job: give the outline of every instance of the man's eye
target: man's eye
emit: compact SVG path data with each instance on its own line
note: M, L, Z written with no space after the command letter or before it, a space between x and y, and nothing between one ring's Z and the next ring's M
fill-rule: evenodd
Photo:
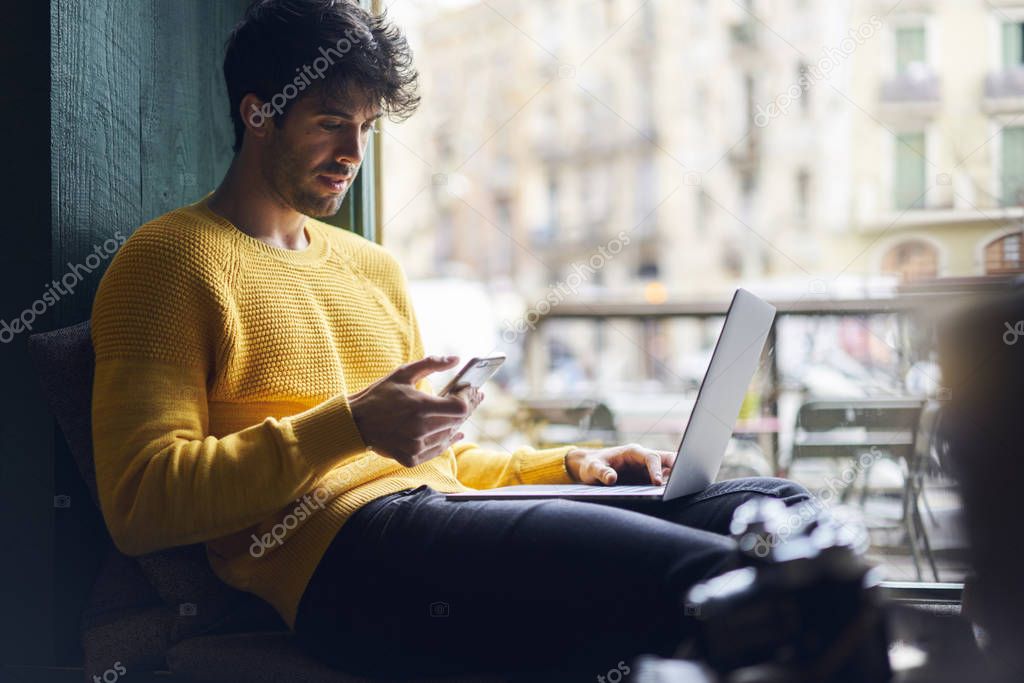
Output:
M323 123L321 126L324 130L330 131L334 131L339 130L342 126L342 124Z

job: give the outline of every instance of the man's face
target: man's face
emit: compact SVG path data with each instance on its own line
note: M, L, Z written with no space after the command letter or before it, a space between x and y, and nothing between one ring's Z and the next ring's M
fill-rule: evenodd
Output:
M287 112L280 128L269 122L270 133L267 137L262 172L268 184L283 202L299 212L312 217L332 216L337 213L358 171L375 122L381 115L381 108L357 91L355 96L324 102L318 95L310 94L295 102Z

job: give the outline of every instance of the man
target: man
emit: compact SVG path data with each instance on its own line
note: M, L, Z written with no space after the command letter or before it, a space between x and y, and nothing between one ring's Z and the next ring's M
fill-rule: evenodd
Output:
M348 671L415 673L572 665L595 676L642 651L671 653L684 633L683 597L689 585L736 565L736 548L725 535L733 508L754 495L772 495L794 503L807 497L801 488L780 480L748 479L713 485L705 492L642 512L570 501L448 502L438 493L525 483L663 482L675 455L632 445L598 449L570 447L493 452L463 441L459 426L484 396L477 391L444 398L433 395L427 376L455 366L458 359L426 357L400 266L382 247L315 219L336 213L362 161L375 121L385 113L400 120L417 108L416 77L407 43L398 29L345 0L261 0L252 5L229 39L224 68L236 137L234 161L216 192L141 226L122 247L101 281L92 316L96 364L93 417L97 477L104 517L118 548L130 555L204 541L213 570L228 584L266 599L313 653Z

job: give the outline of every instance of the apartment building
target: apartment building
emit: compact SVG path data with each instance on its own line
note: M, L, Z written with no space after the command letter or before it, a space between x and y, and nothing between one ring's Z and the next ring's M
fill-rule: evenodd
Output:
M650 302L723 298L740 282L785 298L853 296L902 283L1022 272L1021 237L1024 163L1024 4L929 0L759 0L671 2L667 0L490 0L449 6L420 3L408 24L423 79L424 108L410 122L385 133L385 240L400 256L412 279L450 275L482 281L493 294L510 293L514 310L544 310L561 300ZM600 384L631 375L668 381L678 376L665 353L703 333L681 323L616 321L614 325L569 324L548 342L550 355L579 358L586 375Z
M852 229L859 237L859 246L867 251L863 271L897 274L905 280L996 275L1024 272L1021 248L1024 190L1024 3L905 0L889 12L889 3L862 1L855 8L859 20L872 13L886 13L881 49L857 56L851 97L862 103L864 115L853 118L853 195Z

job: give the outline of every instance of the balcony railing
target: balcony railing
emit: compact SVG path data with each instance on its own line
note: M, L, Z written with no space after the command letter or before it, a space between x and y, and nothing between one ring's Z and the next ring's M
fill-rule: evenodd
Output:
M884 104L929 104L938 102L941 96L941 84L939 76L931 71L914 69L890 79L882 83L881 99Z
M985 99L991 101L1003 101L1024 98L1024 66L1014 67L991 73L987 76L985 84Z

